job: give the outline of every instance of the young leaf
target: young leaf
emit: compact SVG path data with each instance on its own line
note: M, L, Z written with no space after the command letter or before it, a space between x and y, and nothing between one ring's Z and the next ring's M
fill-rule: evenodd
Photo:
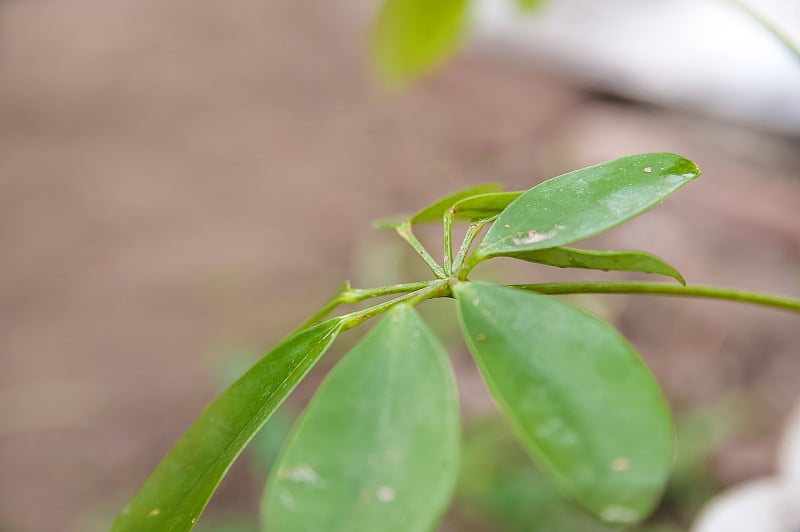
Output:
M399 83L407 82L433 69L453 52L463 35L467 20L467 0L439 0L432 2L425 0L386 0L375 24L372 51L378 71L390 82Z
M486 219L496 215L503 211L506 207L524 192L495 192L471 196L463 199L452 205L453 215L454 219Z
M464 282L454 286L463 333L492 394L513 425L528 451L545 466L560 487L590 511L609 522L630 523L642 520L655 506L667 480L673 441L669 408L653 376L624 338L606 323L593 316L551 298L510 288Z
M217 398L201 415L164 458L136 495L130 501L113 523L112 532L128 531L137 532L152 530L185 531L193 527L225 473L250 440L332 343L343 327L343 319L334 318L289 336Z
M500 183L484 183L478 185L472 186L449 195L436 201L422 209L413 215L406 217L396 217L380 219L373 222L373 226L379 229L395 229L399 226L409 222L412 224L430 222L436 222L441 221L444 214L453 206L466 198L495 192L501 189Z
M572 243L600 233L618 225L653 207L700 174L694 163L675 154L663 153L651 153L631 156L568 173L548 180L527 191L509 205L499 216L475 252L475 262L494 256L521 251L551 248Z
M578 268L609 271L633 271L663 275L674 278L683 285L687 283L677 270L656 256L642 251L606 251L586 250L564 247L551 248L553 249L509 252L502 255L530 262L539 263L562 268Z
M403 304L394 308L335 368L320 388L295 428L272 472L262 507L266 531L323 530L327 532L430 531L444 510L453 491L459 465L459 413L456 386L447 356L439 342L410 305Z

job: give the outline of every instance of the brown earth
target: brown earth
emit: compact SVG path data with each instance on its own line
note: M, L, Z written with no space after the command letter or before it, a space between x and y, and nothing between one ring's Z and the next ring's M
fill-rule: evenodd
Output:
M697 161L705 175L661 207L591 244L652 250L678 266L690 281L800 296L800 153L798 141L592 96L548 75L472 53L406 92L387 92L373 83L365 66L365 9L354 1L338 6L316 0L225 3L141 0L60 2L11 0L0 4L0 527L15 531L101 530L216 391L209 360L231 348L265 349L309 313L339 281L390 283L405 279L376 279L375 268L388 262L386 241L369 235L370 219L412 209L446 192L477 181L500 180L513 190L567 170L638 151L677 151ZM718 454L718 472L727 483L769 471L780 421L800 392L799 330L797 315L718 302L612 297L584 301L615 320L643 353L678 408L715 401L734 390L745 390L764 413L760 425ZM244 487L228 483L210 510L256 508L257 493L239 470ZM457 363L467 412L488 408L482 385L469 364ZM532 281L544 269L507 266L508 275Z

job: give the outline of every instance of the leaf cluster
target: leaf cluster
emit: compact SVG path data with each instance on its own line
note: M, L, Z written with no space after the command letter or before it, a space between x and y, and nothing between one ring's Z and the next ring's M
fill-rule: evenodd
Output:
M384 317L331 372L295 426L273 468L262 504L265 531L429 531L436 526L451 498L459 472L460 428L457 386L445 349L414 308L426 300L441 297L454 298L463 336L493 396L529 455L548 473L558 488L598 519L621 526L641 522L653 511L666 485L672 461L674 435L670 409L653 375L621 334L605 321L544 294L551 293L609 292L650 293L739 300L800 312L799 301L716 288L687 286L679 272L662 259L641 251L585 250L565 246L606 231L654 207L700 174L694 163L673 153L652 153L631 156L557 176L523 192L502 192L496 184L479 185L446 197L412 215L376 223L397 232L430 267L431 280L359 290L345 282L321 310L290 335L212 402L163 460L114 522L113 531L191 530L228 469L256 433L341 333L383 313ZM498 256L564 268L645 272L670 277L673 283L565 283L505 286L474 282L468 276L477 264ZM444 231L443 261L437 262L413 234L414 224L441 220ZM392 295L398 296L365 309L325 319L337 306ZM452 225L460 220L470 223L459 249L452 247Z

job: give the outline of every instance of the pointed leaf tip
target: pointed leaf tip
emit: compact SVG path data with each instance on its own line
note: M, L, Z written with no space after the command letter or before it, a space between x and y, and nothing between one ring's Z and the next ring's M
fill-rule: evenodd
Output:
M113 523L112 532L171 531L185 531L193 528L224 475L247 444L332 343L344 326L341 318L334 318L290 335L212 402L163 459L135 496L129 502Z

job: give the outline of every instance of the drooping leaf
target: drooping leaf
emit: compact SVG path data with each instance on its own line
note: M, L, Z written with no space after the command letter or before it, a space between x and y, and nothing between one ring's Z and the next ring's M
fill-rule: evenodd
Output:
M511 252L551 248L568 244L596 235L620 224L650 209L699 175L699 171L694 163L678 155L666 153L651 153L631 156L574 171L548 180L527 191L509 205L499 216L476 251L474 256L479 260Z
M515 191L517 192L496 192L470 196L463 199L452 205L454 219L487 219L499 214L512 202L520 196L523 192Z
M598 318L549 297L510 288L464 282L454 286L463 333L490 390L528 450L552 475L562 490L605 521L630 524L641 520L655 507L667 481L673 442L669 408L654 378L633 349L619 333Z
M343 327L343 319L334 318L296 333L283 341L216 399L207 408L164 458L136 495L132 498L113 524L112 531L186 531L193 527L225 473L250 440L332 343Z
M663 275L674 278L683 285L687 283L678 271L658 257L642 251L606 251L586 250L563 247L541 250L517 251L502 254L501 256L506 256L530 262L539 263L562 268L578 268L609 271L633 271Z
M326 532L429 531L444 511L455 484L459 462L459 440L458 401L454 379L447 356L437 339L410 305L401 305L394 308L332 371L302 416L273 470L262 507L266 531L322 530Z
M395 83L407 82L424 74L436 67L456 49L464 32L467 21L467 0L439 0L432 2L425 0L386 0L377 19L374 29L372 50L374 61L379 72L387 81Z
M466 188L444 197L430 204L411 216L403 217L396 217L380 219L373 222L373 226L379 229L395 229L399 226L408 223L413 224L431 222L439 222L447 211L454 205L460 201L470 197L495 192L501 189L502 185L498 183L483 183L470 187Z

